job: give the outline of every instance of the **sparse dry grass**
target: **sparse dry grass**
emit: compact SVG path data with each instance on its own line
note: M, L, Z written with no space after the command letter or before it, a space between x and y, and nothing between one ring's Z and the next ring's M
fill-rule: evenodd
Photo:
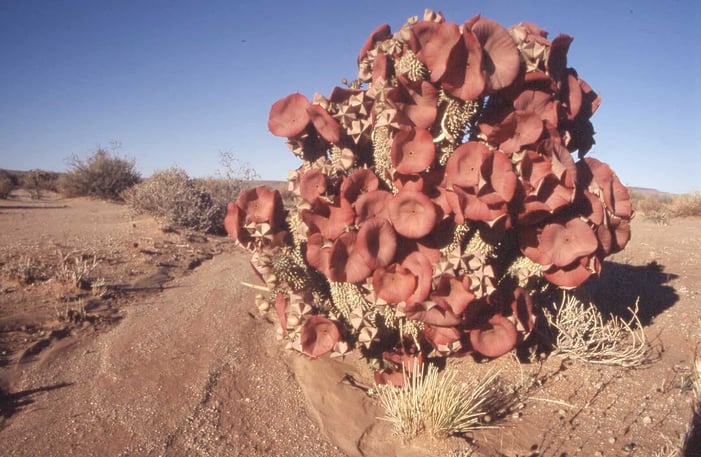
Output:
M590 303L583 303L573 295L564 292L561 304L553 304L553 310L543 309L549 324L556 334L554 344L555 353L563 354L588 363L627 367L641 366L650 360L650 348L638 316L638 305L630 310L631 318L627 321L612 315L607 320L597 308Z
M424 374L421 370L413 370L411 375L405 375L405 388L399 388L389 385L376 385L377 395L386 415L383 419L392 423L397 434L407 438L413 437L423 432L439 437L465 433L477 429L487 427L490 404L494 403L490 397L497 394L495 383L498 373L492 373L481 379L474 379L466 383L456 382L456 372L447 370L439 374L437 366L429 365Z
M648 220L665 225L670 223L670 219L677 217L701 217L701 192L688 193L675 196L663 195L644 195L633 192L631 195L636 213Z

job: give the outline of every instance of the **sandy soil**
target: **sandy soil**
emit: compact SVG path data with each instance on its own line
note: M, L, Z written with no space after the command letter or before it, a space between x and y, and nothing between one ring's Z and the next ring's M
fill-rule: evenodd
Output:
M371 371L356 357L310 361L284 350L275 337L275 323L255 310L252 291L239 285L240 281L254 281L246 256L227 239L174 231L145 216L131 216L125 206L84 199L51 199L35 202L17 194L16 199L0 202L0 385L2 389L0 425L1 455L51 456L55 455L352 456L502 456L652 456L679 443L691 415L690 366L701 336L701 312L697 303L701 282L701 219L680 219L663 226L635 219L630 247L605 263L603 279L588 284L586 294L607 310L620 313L638 300L655 361L638 370L589 365L555 356L538 363L521 363L509 355L489 363L478 363L470 358L451 359L447 365L465 376L500 368L503 381L518 393L492 429L442 441L423 436L407 443L392 435L375 400L346 381L347 375L370 385ZM80 262L97 263L78 286L65 279L65 270Z

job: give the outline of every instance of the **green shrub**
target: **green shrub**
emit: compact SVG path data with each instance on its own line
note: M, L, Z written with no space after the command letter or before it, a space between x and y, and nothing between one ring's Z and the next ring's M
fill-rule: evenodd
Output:
M140 182L141 178L135 167L135 160L122 158L112 154L101 148L84 161L76 156L69 158L70 171L62 177L60 185L61 192L70 197L87 196L120 201L122 192Z

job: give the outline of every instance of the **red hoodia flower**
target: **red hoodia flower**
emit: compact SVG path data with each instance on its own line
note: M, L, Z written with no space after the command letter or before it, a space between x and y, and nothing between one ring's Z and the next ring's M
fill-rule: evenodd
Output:
M485 174L489 175L489 184L491 188L498 197L496 200L491 200L485 199L482 191L478 195L483 202L490 204L502 203L511 201L516 189L517 177L513 170L513 166L511 160L503 153L499 151L494 151L492 155L492 161L484 165L490 165L489 169L485 170Z
M597 273L601 265L597 265L598 259L595 257L581 257L570 265L560 268L553 266L542 273L545 279L554 284L566 289L576 288L585 282L592 274Z
M409 319L420 321L430 325L444 327L451 327L459 325L463 322L462 316L457 316L449 309L444 309L433 302L429 301L418 302L410 306L407 305L404 310L406 315Z
M430 128L433 124L437 115L438 89L434 85L427 81L423 80L415 82L410 81L400 74L397 78L398 85L387 93L387 99L391 106L395 108L399 113L405 117L405 124L425 128Z
M338 143L340 140L340 126L336 120L321 106L317 104L312 104L307 108L307 112L310 119L316 130L321 137L330 143Z
M336 239L332 245L329 263L329 274L326 276L333 281L340 282L358 283L363 281L372 274L372 270L356 249L357 232L345 232Z
M529 112L537 114L541 120L553 126L558 125L558 120L557 105L551 93L540 90L535 90L527 89L522 91L514 101L513 106L515 110Z
M408 238L416 239L428 235L435 226L437 222L438 214L434 203L424 194L420 192L406 190L402 190L395 195L389 202L388 206L390 219L397 233Z
M405 301L412 295L416 287L416 278L412 272L398 264L393 264L386 268L377 268L373 274L373 287L377 296L389 303L397 303Z
M426 128L407 128L399 131L395 136L392 142L391 149L391 160L397 172L404 174L416 174L426 170L433 162L435 155L435 147L431 133Z
M268 222L274 229L278 229L284 222L284 207L281 195L277 190L273 190L266 187L261 186L249 190L241 194L237 200L236 204L244 214L245 222L263 223Z
M224 221L224 227L230 237L235 240L243 241L239 239L241 234L241 230L244 224L244 214L234 202L229 202L227 206L227 212Z
M572 37L564 34L560 34L552 41L546 65L548 72L553 79L558 82L562 81L566 77L567 61L567 55L569 47L573 40Z
M320 232L325 239L334 240L347 230L345 228L353 223L355 216L352 206L345 199L339 199L338 204L332 204L322 199L317 199L311 209L302 210L301 214L302 218L309 228L311 232Z
M392 261L396 252L397 246L397 240L395 232L388 220L383 218L373 218L365 221L362 225L358 233L355 245L355 250L368 266L373 270L379 267L387 267Z
M477 188L483 180L481 176L481 172L483 164L492 158L492 153L486 145L475 141L470 141L458 146L448 160L446 164L445 174L448 185L453 185L465 188Z
M537 113L532 112L522 111L514 111L507 115L488 135L488 142L498 145L499 149L505 153L510 154L520 151L523 146L535 143L540 137L543 130L543 122Z
M299 93L295 93L275 102L272 106L269 115L268 127L271 133L277 136L288 137L293 137L298 135L303 132L309 123L310 119L307 109L311 105L308 99L303 95Z
M518 335L515 325L505 317L499 314L495 314L488 322L479 328L470 331L470 341L472 346L475 351L487 357L498 357L507 353L516 346Z
M587 256L593 253L598 248L598 242L595 234L587 223L578 218L573 218L563 224L559 223L551 223L546 225L539 236L539 243L543 251L549 252L553 264L558 267L564 267L570 264L580 257Z
M301 335L301 344L303 353L313 358L317 358L333 350L334 347L341 337L338 328L334 322L326 318L319 316L310 316L305 322L302 328Z
M508 31L502 25L480 16L469 28L476 36L484 51L482 69L487 78L487 87L492 93L511 85L518 75L520 70L520 54L516 45Z
M456 327L445 327L433 326L426 324L423 333L426 339L433 347L433 348L442 353L450 353L450 346L461 339L462 334Z
M424 301L429 295L432 285L433 266L430 259L424 254L418 251L413 251L403 260L401 265L413 274L416 278L416 288L410 297L405 300L409 306L415 304L413 303Z
M319 233L314 233L309 236L307 241L306 258L309 265L319 271L327 277L329 277L331 250L332 244L324 240L323 236Z
M354 207L356 215L356 223L359 224L366 220L376 217L381 218L389 218L388 204L392 197L390 192L382 190L374 190L360 195L355 202Z
M456 315L463 313L469 304L476 297L470 290L469 279L465 277L461 279L453 276L444 274L439 279L434 291L431 295L431 300L444 309L449 309Z
M463 27L462 40L457 43L451 50L450 61L456 63L448 66L442 78L441 82L443 87L446 92L455 97L467 101L477 99L484 92L486 85L486 77L482 70L483 50L476 35L467 27Z
M439 23L431 21L421 21L412 26L412 31L417 39L411 41L416 44L414 51L418 59L425 64L430 72L430 80L435 83L440 80L446 70L449 60L451 50L458 42L461 38L460 30L457 24L450 22Z
M326 191L327 185L325 175L318 169L310 169L302 175L299 182L300 194L306 201L312 204L316 201L318 197Z
M363 194L377 190L379 186L379 179L371 169L363 168L359 168L354 171L348 176L343 179L340 189L340 196L352 204Z

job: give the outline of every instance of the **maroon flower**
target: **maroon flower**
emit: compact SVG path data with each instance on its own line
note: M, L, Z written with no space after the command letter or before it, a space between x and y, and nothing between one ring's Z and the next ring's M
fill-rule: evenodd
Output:
M355 249L367 265L373 270L379 267L387 267L392 261L396 252L397 246L397 240L395 232L388 220L381 218L372 218L365 221L362 225L357 236Z
M417 127L415 128L407 128L399 131L394 137L391 148L391 160L397 172L404 174L416 174L426 170L433 162L435 155L435 148L432 135L427 129Z
M374 190L360 195L355 202L354 207L356 215L356 223L359 224L366 220L376 217L381 218L389 218L388 202L392 199L392 195L390 192L382 190Z
M545 226L539 236L540 249L550 254L551 263L558 267L564 267L569 265L577 259L591 254L597 249L598 245L596 236L590 227L579 218L574 218L563 224L559 223L550 223Z
M499 24L484 17L480 17L471 24L466 23L477 38L484 51L482 63L482 70L485 74L487 79L487 89L492 93L511 85L518 75L520 68L520 55L517 47L507 30Z
M268 128L273 135L285 137L294 137L302 133L310 122L310 118L307 110L311 105L308 99L299 93L295 93L279 100L272 105L269 115Z
M377 190L379 186L379 180L375 174L371 169L363 168L354 170L350 175L343 179L340 189L340 196L352 204L363 194Z
M319 196L326 192L326 178L320 170L316 169L312 169L305 172L301 177L299 182L300 194L306 201L312 204L316 201Z
M319 316L310 316L305 322L302 328L301 337L301 344L303 353L315 359L329 352L331 352L340 339L340 333L335 323L329 319Z
M340 140L340 126L338 123L324 108L317 104L310 104L307 109L308 116L318 133L322 138L330 143L338 143Z
M390 219L397 233L409 238L416 239L428 235L436 225L438 216L436 208L433 202L424 194L420 192L406 190L402 190L391 199L388 206Z
M405 118L402 123L429 129L433 124L437 115L438 90L434 85L427 81L423 80L416 82L412 82L400 74L397 78L398 85L387 94L387 98L391 106L395 108Z
M478 328L470 331L469 335L471 344L475 351L487 357L498 357L507 353L516 346L518 335L515 325L511 321L499 314L495 314L489 321Z
M412 26L412 31L416 39L410 42L414 44L413 49L418 59L425 64L430 72L432 82L436 82L440 80L447 67L451 50L458 42L462 38L457 24L450 22L439 23L431 21L421 21Z
M394 263L386 268L377 268L373 274L373 287L377 296L389 303L396 303L403 302L409 299L415 291L416 285L416 278L412 272L398 264Z
M449 275L441 275L435 288L435 290L430 297L437 305L444 309L452 311L453 314L458 315L462 314L470 303L476 297L470 290L470 281L468 277L459 278Z

